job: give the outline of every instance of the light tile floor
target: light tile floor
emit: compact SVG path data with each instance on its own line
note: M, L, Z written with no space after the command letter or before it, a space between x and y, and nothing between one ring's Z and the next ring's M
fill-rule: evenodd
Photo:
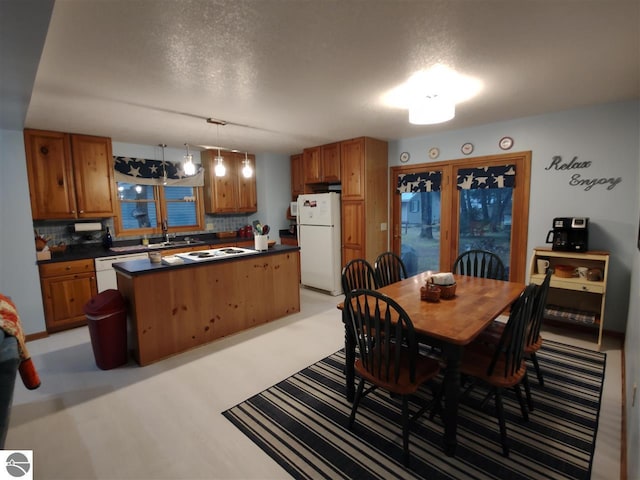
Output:
M273 323L217 341L211 344L143 368L133 364L104 372L95 366L87 327L62 332L28 344L42 380L41 388L30 392L17 382L6 448L34 450L34 479L207 479L288 478L287 474L219 413L343 347L344 331L336 305L342 298L301 289L302 311ZM620 345L608 339L602 349L608 354L602 407L592 479L618 478L620 455L621 395ZM545 331L544 337L593 349L593 339L560 331Z

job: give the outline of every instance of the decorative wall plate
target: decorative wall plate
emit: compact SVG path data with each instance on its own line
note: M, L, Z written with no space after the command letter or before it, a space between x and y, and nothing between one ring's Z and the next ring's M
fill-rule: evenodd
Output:
M400 161L404 163L406 163L410 158L410 156L409 152L402 152L400 155Z
M506 136L502 138L501 138L499 142L499 146L502 150L506 150L510 149L513 145L513 139L510 137Z
M430 159L434 159L438 158L439 154L440 153L438 148L437 147L433 147L429 149L428 154Z
M474 149L474 147L472 143L468 142L462 145L461 150L463 154L468 155L472 153Z

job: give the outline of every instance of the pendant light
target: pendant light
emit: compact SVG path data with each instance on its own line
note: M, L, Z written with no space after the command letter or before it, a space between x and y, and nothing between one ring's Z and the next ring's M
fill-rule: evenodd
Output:
M247 152L245 152L245 158L242 163L243 163L242 173L245 178L249 178L253 175L253 170L251 166L249 161Z
M191 176L195 174L196 172L196 168L194 163L193 162L193 158L191 154L189 152L189 147L187 143L185 143L186 148L186 152L187 152L184 158L183 167L183 169L185 176Z
M226 168L223 162L224 160L220 152L220 148L218 148L218 154L214 159L216 163L214 169L215 174L217 177L221 177L225 176L226 172Z
M168 178L167 173L165 159L165 149L167 145L165 144L159 144L159 145L162 149L162 162L163 174L161 182L162 182L162 185L167 185Z

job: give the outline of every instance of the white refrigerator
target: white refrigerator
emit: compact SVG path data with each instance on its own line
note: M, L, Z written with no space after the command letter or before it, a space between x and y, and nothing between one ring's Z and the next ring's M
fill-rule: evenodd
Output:
M341 282L341 231L340 208L340 194L335 192L328 193L299 195L297 200L298 208L297 224L298 228L298 242L300 247L301 265L301 283L306 286L325 291L335 296L342 293Z

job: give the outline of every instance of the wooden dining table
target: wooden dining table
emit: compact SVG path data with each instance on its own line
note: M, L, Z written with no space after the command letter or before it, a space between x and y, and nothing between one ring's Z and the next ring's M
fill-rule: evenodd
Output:
M474 340L484 329L516 300L525 288L525 283L489 279L460 275L455 275L456 293L452 299L442 299L434 303L421 300L420 288L424 286L429 274L425 272L377 289L396 301L407 313L411 319L416 332L424 343L440 347L446 365L444 371L444 408L443 412L445 453L449 456L454 456L457 444L457 417L460 389L460 366L465 346ZM350 333L351 329L345 324L346 377L347 399L352 402L355 395L354 377L355 342Z

